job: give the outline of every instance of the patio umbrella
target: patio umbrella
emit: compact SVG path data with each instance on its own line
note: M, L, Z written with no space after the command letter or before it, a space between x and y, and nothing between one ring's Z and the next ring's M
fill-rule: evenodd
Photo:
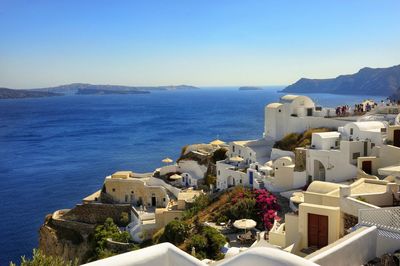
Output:
M167 157L168 158L163 159L162 162L165 163L172 163L173 161L173 160Z
M242 162L244 159L238 156L234 156L236 157L231 157L228 159L232 162Z
M226 143L218 139L215 140L209 143L212 145L213 145L217 146L222 145Z
M256 226L256 222L254 220L250 219L243 219L239 220L236 220L233 224L233 226L239 229L243 229L246 230L254 228Z
M170 175L169 179L174 180L179 180L183 177L181 175L175 174L171 176Z

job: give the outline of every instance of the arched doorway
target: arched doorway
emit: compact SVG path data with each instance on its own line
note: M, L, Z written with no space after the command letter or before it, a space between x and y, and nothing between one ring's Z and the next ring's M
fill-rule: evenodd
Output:
M325 181L325 177L326 171L324 166L321 161L317 160L314 160L314 180Z
M228 188L234 186L234 178L232 176L228 176L227 182Z

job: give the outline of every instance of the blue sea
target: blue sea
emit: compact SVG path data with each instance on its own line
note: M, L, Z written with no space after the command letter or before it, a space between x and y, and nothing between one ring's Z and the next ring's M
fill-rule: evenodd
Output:
M226 141L262 138L264 118L264 106L273 101L277 101L282 94L278 92L279 87L269 87L260 91L239 91L235 88L205 88L200 90L182 91L161 91L137 95L73 96L31 99L0 100L0 265L8 265L10 260L17 261L22 254L30 256L32 249L38 246L38 230L44 219L45 215L58 209L71 208L89 194L101 188L104 177L117 170L130 170L138 172L149 172L162 165L161 160L166 157L177 158L183 145L194 143L206 143L218 138ZM334 106L344 104L353 104L368 96L345 96L325 94L309 94L319 105Z

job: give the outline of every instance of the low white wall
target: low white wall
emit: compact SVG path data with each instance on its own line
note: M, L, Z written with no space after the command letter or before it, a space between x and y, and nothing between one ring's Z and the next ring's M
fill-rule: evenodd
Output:
M173 173L177 172L177 165L173 164L175 165L170 165L164 166L160 168L160 175L163 176L169 173Z
M333 243L311 255L306 258L311 261L324 266L333 266L342 265L340 266L362 265L375 258L376 257L377 237L377 228L375 226L367 228L361 228L354 232L346 236L342 239Z
M206 264L202 262L169 243L163 243L135 251L125 253L115 256L93 262L84 265L91 266L106 266L110 265L117 266L129 266L133 265L138 266L147 266L151 265L164 266L175 266L184 265L193 266L200 265L205 266Z
M307 266L317 266L317 264L295 255L281 250L276 248L258 247L254 247L233 257L229 259L225 260L217 265L224 266L241 266L245 265L258 266L266 266L264 265L273 266L300 266L298 265Z
M193 178L198 179L204 178L204 176L207 170L207 167L203 165L199 165L196 161L190 160L181 160L178 164L178 166L177 171L183 173L189 173Z

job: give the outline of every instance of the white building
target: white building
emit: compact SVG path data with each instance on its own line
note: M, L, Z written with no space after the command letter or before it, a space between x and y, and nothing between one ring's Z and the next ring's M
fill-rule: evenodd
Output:
M248 170L248 175L252 177L254 180L253 188L257 189L261 188L265 188L272 192L280 192L300 188L306 185L307 180L305 171L295 171L294 155L292 156L286 156L278 157L277 159L269 161L265 165L253 164Z
M335 119L336 114L334 108L325 108L317 106L315 104L309 97L296 95L286 95L281 97L280 102L268 104L265 108L264 137L268 139L271 138L275 140L279 140L289 133L300 133L312 128L324 127L331 128L337 128L349 122L341 119Z
M346 125L338 130L342 133L342 137L351 140L369 140L373 146L379 146L383 143L383 139L386 133L387 125L386 123L379 121L363 121L361 122L354 122L346 124Z
M199 164L197 161L191 160L181 160L176 164L165 166L159 169L160 173L163 176L172 173L181 173L182 178L180 181L182 186L191 187L197 187L202 179L203 180L207 170L207 166Z

